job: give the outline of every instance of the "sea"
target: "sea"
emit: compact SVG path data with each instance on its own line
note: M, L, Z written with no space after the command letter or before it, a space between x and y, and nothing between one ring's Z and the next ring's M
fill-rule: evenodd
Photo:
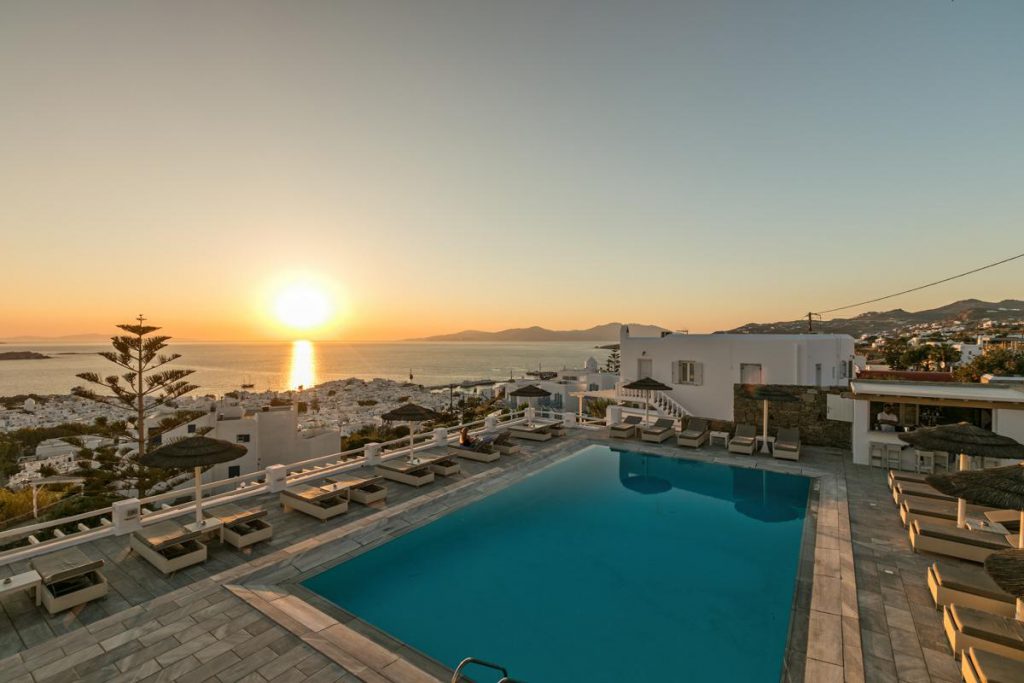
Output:
M190 380L200 386L198 393L222 394L252 383L252 391L283 391L351 377L365 379L382 378L433 386L472 380L522 378L527 371L581 368L590 356L603 365L610 351L598 348L606 342L314 342L300 340L288 342L211 343L172 342L166 351L181 354L181 358L168 366L195 370ZM50 356L45 359L0 361L0 396L65 394L82 382L75 375L82 372L95 372L104 377L120 369L96 354L111 347L107 344L28 344L0 343L0 352L33 351Z

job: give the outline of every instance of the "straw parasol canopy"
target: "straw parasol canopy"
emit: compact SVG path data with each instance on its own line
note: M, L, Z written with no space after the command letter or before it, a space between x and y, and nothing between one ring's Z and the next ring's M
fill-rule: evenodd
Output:
M960 455L960 470L965 471L969 469L968 457L973 456L1018 459L1024 459L1024 446L1013 439L964 422L951 424L922 428L912 431L898 434L899 439L921 450L957 453ZM964 527L966 518L966 500L961 497L958 501L958 527Z
M383 414L381 418L386 421L415 422L421 422L434 420L440 418L440 414L428 408L411 403L403 403L401 406Z
M1013 439L965 422L920 428L912 432L900 433L899 439L921 450L954 452L962 455L983 457L1024 459L1024 446Z
M791 394L779 389L764 385L754 385L744 390L751 399L763 401L763 436L761 454L770 454L768 442L768 424L769 402L796 402L798 399Z
M991 554L985 559L984 566L987 573L1000 588L1016 598L1016 619L1024 622L1024 550L1002 550Z
M400 406L382 415L381 418L386 421L393 422L393 421L409 423L409 435L410 443L408 459L411 463L414 459L414 436L413 423L417 423L435 420L441 417L440 414L428 408L411 403L405 403Z
M549 397L551 393L541 388L531 384L519 388L511 392L510 391L510 396L521 397L526 397L529 407L533 408L533 398L540 398Z
M519 388L511 392L510 395L515 397L536 398L547 397L551 395L551 393L541 388L531 384Z
M1022 522L1024 522L1024 465L1012 465L1010 466L974 471L965 471L931 475L925 480L932 486L943 493L963 499L972 504L988 506L1000 509L1016 509L1022 511ZM1022 524L1018 541L1018 547L1024 549L1024 524Z
M1024 552L1010 549L998 551L991 554L985 559L984 566L986 571L989 575L1001 589L1019 599L1024 597Z
M194 468L196 525L202 526L206 523L202 515L202 467L232 461L246 454L247 447L203 436L193 436L169 443L141 456L140 463L146 466L162 468Z
M671 387L649 377L645 377L625 385L623 388L631 390L646 391L662 391L671 390Z
M647 399L645 402L644 424L648 422L650 397L651 393L655 391L671 391L671 387L649 377L645 377L622 386L625 389L646 392Z

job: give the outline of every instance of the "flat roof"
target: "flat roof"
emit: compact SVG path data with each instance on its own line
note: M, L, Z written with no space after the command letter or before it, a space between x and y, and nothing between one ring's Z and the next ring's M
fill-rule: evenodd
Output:
M850 388L854 398L859 394L865 396L879 396L980 401L1024 404L1024 390L1005 385L972 383L944 382L924 382L889 380L855 380L850 382Z

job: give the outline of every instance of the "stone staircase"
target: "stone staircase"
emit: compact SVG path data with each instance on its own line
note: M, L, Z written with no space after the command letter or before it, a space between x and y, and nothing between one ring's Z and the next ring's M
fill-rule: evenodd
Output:
M649 398L647 392L625 389L619 386L616 393L620 399L643 402L647 402L652 410L660 417L666 417L677 419L692 415L684 406L663 392L652 392Z

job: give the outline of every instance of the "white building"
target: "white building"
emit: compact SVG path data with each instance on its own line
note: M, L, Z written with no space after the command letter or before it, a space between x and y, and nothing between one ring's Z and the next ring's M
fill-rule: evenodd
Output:
M281 406L267 406L255 411L245 409L238 399L226 398L209 404L212 410L202 416L161 434L159 439L162 444L208 430L205 436L243 445L247 448L247 454L235 461L215 466L204 475L204 479L210 481L250 474L275 464L288 464L340 452L340 433L336 430L309 426L299 429L297 407L292 404Z
M902 431L923 426L932 426L966 421L1024 443L1024 386L1005 383L982 384L976 383L893 381L889 380L856 380L850 383L852 402L852 440L853 460L855 464L870 464L872 445L904 447L905 443L899 439L899 431L883 431L876 417L888 404L899 419L897 429Z
M625 384L644 377L650 377L672 387L672 392L663 392L689 414L712 419L733 420L733 386L738 383L796 385L826 387L846 385L851 377L854 364L854 340L850 335L817 334L795 335L751 334L666 334L660 337L632 336L627 326L620 333L621 381Z
M979 339L978 343L957 343L953 345L960 353L959 364L967 364L983 353L983 345Z
M580 409L581 394L585 392L595 392L613 389L620 378L618 374L601 370L597 361L592 357L587 360L582 368L563 368L554 378L542 380L527 377L508 381L499 385L508 393L526 385L535 385L551 393L549 398L535 400L534 406L548 408L556 411L577 413ZM526 405L528 399L522 398L517 401L518 406Z

